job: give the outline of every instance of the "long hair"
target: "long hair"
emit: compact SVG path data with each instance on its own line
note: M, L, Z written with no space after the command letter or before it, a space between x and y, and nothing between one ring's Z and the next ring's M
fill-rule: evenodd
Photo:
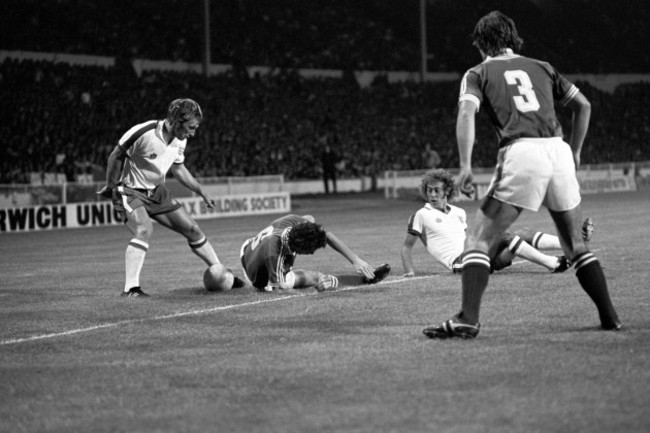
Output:
M439 182L443 182L445 192L448 200L453 198L457 193L452 175L447 171L443 169L431 169L424 174L421 181L420 190L422 197L427 201L427 186Z
M500 11L492 11L480 19L477 23L472 34L473 40L473 45L489 56L495 56L501 53L504 49L509 48L518 53L523 45L523 39L519 37L514 21Z
M288 234L287 242L290 249L299 254L313 254L318 248L324 248L327 244L326 232L322 226L318 224L310 222L303 222L292 227Z

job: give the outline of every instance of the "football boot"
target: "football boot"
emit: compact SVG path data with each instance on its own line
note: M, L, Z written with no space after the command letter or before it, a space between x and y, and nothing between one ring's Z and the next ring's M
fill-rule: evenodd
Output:
M370 279L363 277L363 283L368 284L373 284L382 281L390 272L391 268L389 264L383 264L378 267L374 269L374 278Z
M131 298L140 297L149 297L149 295L142 291L140 287L132 287L127 291L123 291L121 294L122 297L127 297Z
M459 322L455 316L454 318L449 319L438 326L434 326L423 329L423 333L429 338L434 339L446 339L450 338L471 339L475 338L478 334L480 329L480 324L478 323L473 325Z
M570 261L566 256L562 255L557 257L558 261L558 263L556 267L552 272L553 273L562 273L569 269L572 265Z
M593 221L591 217L587 217L584 221L582 225L582 231L581 231L583 239L585 242L589 242L591 239L593 235L594 229L594 225Z

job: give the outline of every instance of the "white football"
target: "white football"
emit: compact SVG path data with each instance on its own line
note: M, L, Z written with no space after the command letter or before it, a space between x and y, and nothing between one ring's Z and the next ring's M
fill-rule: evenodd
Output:
M203 276L203 281L205 289L209 291L227 291L232 289L234 280L234 275L227 267L222 264L215 264L206 269Z

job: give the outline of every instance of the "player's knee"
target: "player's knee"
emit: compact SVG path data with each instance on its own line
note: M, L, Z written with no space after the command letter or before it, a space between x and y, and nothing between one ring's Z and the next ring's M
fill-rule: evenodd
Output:
M589 251L588 247L582 242L576 242L578 243L573 243L573 245L568 248L570 250L565 252L565 253L569 259L573 261L577 256L579 256L584 253Z
M505 232L498 236L491 245L489 251L491 256L496 257L499 253L507 248L515 237L513 233L509 232Z
M183 231L183 233L188 240L190 241L199 239L205 236L198 224L194 222L186 227Z
M134 228L134 233L135 237L139 239L148 241L151 237L153 233L153 225L149 224L140 224Z

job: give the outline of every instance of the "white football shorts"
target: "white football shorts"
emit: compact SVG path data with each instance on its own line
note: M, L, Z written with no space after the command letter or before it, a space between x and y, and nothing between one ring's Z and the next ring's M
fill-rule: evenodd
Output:
M566 211L574 208L580 204L581 198L571 147L559 137L553 138L522 138L499 150L496 168L487 195L503 202L529 210L536 211L543 205L552 211Z

